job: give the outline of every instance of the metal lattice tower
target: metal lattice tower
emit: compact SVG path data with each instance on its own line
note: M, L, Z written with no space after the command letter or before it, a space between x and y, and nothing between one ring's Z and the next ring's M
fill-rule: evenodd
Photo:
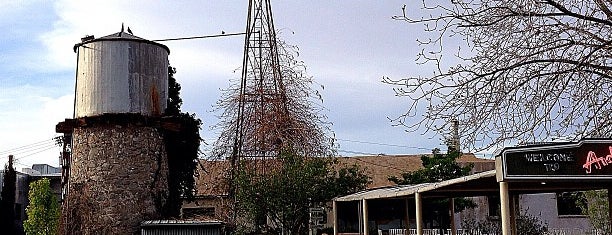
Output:
M249 0L244 47L242 72L239 82L231 84L217 104L217 108L222 111L219 122L216 127L221 129L220 135L212 151L212 158L230 160L231 170L227 185L229 189L229 196L234 198L234 206L236 206L236 193L240 191L235 180L238 173L254 170L254 174L267 174L274 171L279 166L281 153L286 150L303 157L322 156L329 156L333 150L333 139L327 135L332 131L321 112L323 106L315 102L323 101L317 90L310 88L314 81L307 75L303 61L297 61L297 48L287 44L277 38L272 15L270 0ZM236 214L234 210L233 215L235 222Z
M242 71L238 104L237 125L232 153L232 161L243 159L262 160L276 156L283 141L283 129L280 125L286 125L288 114L286 108L287 99L281 69L278 52L276 35L274 27L271 8L269 0L250 0L249 5Z
M238 189L233 180L239 171L242 160L247 160L260 172L266 172L266 159L271 159L277 156L283 139L281 134L276 132L284 128L278 126L283 123L288 115L286 111L286 94L282 76L278 52L276 34L274 27L271 8L269 0L249 0L241 79L237 96L234 97L233 103L237 103L235 118L233 122L233 144L230 155L231 167L231 178L229 184L229 192L234 201L234 208L232 214L232 221L236 223L236 194Z

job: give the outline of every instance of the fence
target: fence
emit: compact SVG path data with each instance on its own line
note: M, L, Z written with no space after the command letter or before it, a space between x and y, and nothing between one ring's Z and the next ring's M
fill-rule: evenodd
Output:
M593 229L583 229L573 228L575 229L567 228L555 228L542 235L605 235L604 232ZM495 233L497 232L490 233L486 233L481 231L470 229L456 229L456 235L499 235L502 233ZM417 235L416 229L388 229L388 235ZM450 229L443 230L437 229L423 229L423 235L450 235L452 234ZM383 230L378 230L378 235L383 235Z

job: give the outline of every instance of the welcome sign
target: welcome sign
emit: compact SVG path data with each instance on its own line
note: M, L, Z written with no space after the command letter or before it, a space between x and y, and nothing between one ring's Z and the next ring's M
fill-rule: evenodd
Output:
M604 179L608 180L612 179L612 139L584 139L578 142L550 143L537 145L505 148L496 158L496 162L498 173L498 178L507 179L593 179Z

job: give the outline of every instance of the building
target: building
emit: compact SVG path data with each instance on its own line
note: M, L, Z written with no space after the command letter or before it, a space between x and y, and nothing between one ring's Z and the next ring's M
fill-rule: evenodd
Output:
M208 160L200 159L196 175L196 185L197 193L194 201L188 202L184 202L182 209L182 214L183 218L197 219L208 219L224 221L229 221L228 212L232 202L229 196L229 187L227 183L230 175L231 166L229 161L219 160ZM422 167L421 155L376 155L374 156L338 157L339 164L350 165L357 165L364 169L366 173L372 177L372 182L367 188L377 188L395 185L387 179L391 176L401 176L401 173L417 170ZM473 172L479 172L494 169L495 165L494 161L490 160L476 158L473 154L465 154L457 161L461 164L474 164ZM328 213L329 218L332 213Z
M162 120L167 105L168 93L168 55L170 51L167 46L135 36L129 32L123 32L123 26L120 32L98 38L92 37L84 37L73 48L77 58L77 68L75 86L74 116L56 125L56 132L72 137L71 154L63 156L62 163L68 184L63 205L61 226L63 234L89 233L116 234L139 234L141 221L160 219L169 194L168 183L168 156L165 147L164 124Z
M61 197L61 175L58 168L45 164L35 164L30 168L24 168L21 172L17 171L16 176L15 205L16 221L15 221L18 226L19 230L23 231L23 223L27 218L26 209L29 204L28 195L30 183L43 178L48 178L50 181L52 189L59 201ZM4 170L0 170L0 193L2 190L3 182Z
M203 221L181 220L152 220L148 221L143 221L141 224L141 235L166 235L170 234L191 235L220 235L224 234L223 227L223 223L219 221Z
M201 218L226 221L231 200L228 196L226 180L229 176L230 166L228 161L218 161L200 160L200 164L196 178L197 196L193 202L185 202L182 209L183 218ZM522 209L528 213L539 217L553 229L574 229L587 230L592 228L587 218L578 211L574 202L563 197L564 193L540 193L538 194L521 194L517 198ZM376 155L372 156L338 157L341 164L358 165L365 169L366 173L372 177L372 182L367 189L371 190L398 187L388 180L389 176L399 176L404 172L413 171L422 168L421 155ZM469 219L480 220L500 220L499 213L499 191L488 196L470 197L478 206L455 214L454 221L457 227L461 229L461 223ZM465 154L457 160L460 165L473 164L472 174L481 173L495 169L495 160L478 158L471 154ZM384 231L395 228L407 227L405 222L400 219L382 219L376 222L377 229ZM404 207L404 201L395 201L390 204L384 204L378 205L392 211L394 207ZM326 227L331 227L333 222L333 214L330 209L327 213L327 220ZM358 232L357 220L353 223L354 232ZM436 224L431 222L427 228L435 228Z
M438 199L448 199L460 197L471 197L478 199L476 208L457 213L452 213L452 199L447 208L440 208L440 213L449 213L450 219L450 227L462 230L463 222L468 220L475 221L494 222L493 229L504 235L520 232L521 217L528 218L522 221L542 222L551 234L600 234L577 205L579 201L588 204L585 198L580 196L582 191L609 189L612 179L612 168L610 159L612 155L612 139L583 139L576 142L541 143L504 148L495 159L495 169L466 176L435 183L427 183L412 185L389 186L371 189L334 199L333 207L336 214L333 220L335 234L451 234L447 224L443 226L430 219L435 212L427 205ZM482 226L470 226L466 223L466 228L478 229ZM612 198L608 195L608 203L612 202ZM484 231L466 231L479 233ZM458 235L464 233L457 230Z

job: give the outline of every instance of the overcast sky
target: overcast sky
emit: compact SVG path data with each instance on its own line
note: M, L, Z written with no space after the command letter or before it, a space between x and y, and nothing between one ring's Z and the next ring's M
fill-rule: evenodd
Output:
M243 32L246 26L247 0L237 1L66 1L25 0L21 1L0 1L0 108L0 161L3 166L8 154L16 154L18 170L37 162L57 166L60 148L52 145L50 139L57 135L54 130L55 124L72 116L76 56L71 47L87 34L100 37L120 31L122 22L131 28L135 35L150 40L183 37ZM405 0L366 1L354 0L349 1L329 0L288 1L272 0L274 22L280 38L300 48L300 58L308 67L307 73L326 88L322 91L326 112L339 144L339 154L346 156L369 154L410 154L427 153L435 147L441 147L441 136L432 134L406 133L402 127L392 127L387 117L397 117L406 109L407 99L395 96L391 86L381 83L382 76L397 78L431 72L430 68L419 66L414 62L417 52L416 35L422 34L422 29L390 18L400 13L404 3L409 10L416 12L420 6L420 2ZM220 90L229 86L230 79L238 78L242 60L244 36L163 42L170 48L169 62L177 69L176 78L182 86L183 110L197 114L204 122L202 136L210 146L218 135L209 128L217 122L211 106L220 98Z

